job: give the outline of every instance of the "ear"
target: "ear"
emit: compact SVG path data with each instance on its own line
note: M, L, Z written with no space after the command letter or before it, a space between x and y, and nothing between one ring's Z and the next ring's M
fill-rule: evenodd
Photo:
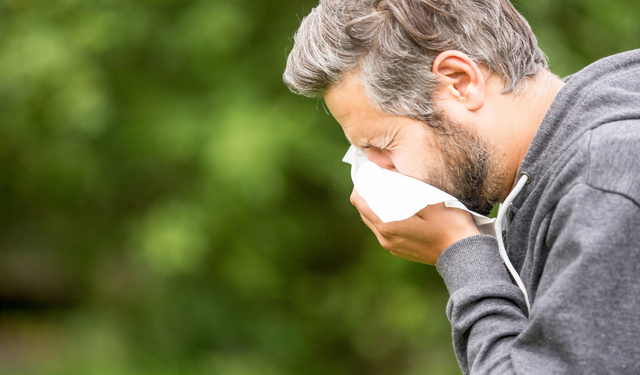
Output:
M433 72L440 84L438 88L439 93L457 101L471 111L476 111L482 108L485 102L485 79L478 65L465 54L458 51L446 51L438 55L433 64Z

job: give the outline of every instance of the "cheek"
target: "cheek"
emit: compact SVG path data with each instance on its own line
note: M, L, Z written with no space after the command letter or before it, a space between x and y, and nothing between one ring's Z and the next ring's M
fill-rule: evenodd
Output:
M397 169L397 171L403 174L420 180L425 181L425 176L424 172L428 167L429 162L425 159L423 154L413 154L409 155L395 158L394 163Z
M392 155L393 162L399 172L406 175L428 183L429 177L434 175L438 171L442 169L442 156L435 143L434 135L432 130L424 127L427 126L421 123L415 123L411 130L403 134L402 140L398 144Z
M415 178L429 184L433 183L433 178L442 175L443 163L441 154L432 149L425 147L418 147L410 153L397 157L394 162L399 172L413 178Z

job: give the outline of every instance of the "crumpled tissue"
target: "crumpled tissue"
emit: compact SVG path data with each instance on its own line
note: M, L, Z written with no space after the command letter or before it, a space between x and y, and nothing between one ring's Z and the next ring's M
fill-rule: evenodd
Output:
M356 148L351 146L344 157L342 161L351 165L351 175L356 191L364 199L375 214L385 223L404 220L414 215L428 205L443 203L448 207L462 209L471 213L476 225L481 233L495 236L494 222L495 220L469 210L456 198L447 193L421 181L394 171L387 170L368 160L365 151Z

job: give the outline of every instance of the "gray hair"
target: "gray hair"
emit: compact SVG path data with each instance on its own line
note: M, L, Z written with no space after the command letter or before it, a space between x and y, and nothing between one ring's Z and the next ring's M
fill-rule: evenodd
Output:
M294 46L288 58L283 80L293 92L310 97L322 97L332 86L340 83L348 73L353 73L362 85L369 100L373 106L390 114L409 117L425 121L435 114L431 92L437 85L431 68L438 54L447 50L456 50L467 54L473 61L499 76L504 84L503 94L514 92L525 80L533 77L548 66L546 56L538 47L536 38L527 22L514 8L508 0L323 0L304 19L294 38Z

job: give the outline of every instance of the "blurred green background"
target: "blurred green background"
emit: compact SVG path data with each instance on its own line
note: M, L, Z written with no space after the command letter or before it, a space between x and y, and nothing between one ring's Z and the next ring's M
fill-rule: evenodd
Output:
M339 162L348 145L340 129L317 101L289 94L280 79L298 22L315 5L315 1L271 0L2 0L0 4L0 374L222 374L226 375L383 374L458 374L445 312L448 295L434 268L396 259L380 248L348 202L351 186L348 166ZM568 75L600 57L640 46L640 1L634 0L518 0L516 6L531 23L557 75Z

